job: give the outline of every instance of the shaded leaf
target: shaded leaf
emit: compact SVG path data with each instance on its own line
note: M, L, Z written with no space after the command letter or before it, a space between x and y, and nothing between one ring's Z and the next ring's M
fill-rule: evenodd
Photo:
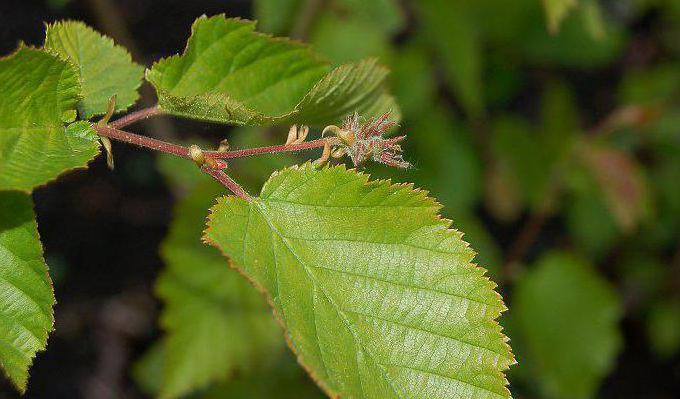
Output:
M0 191L0 366L19 391L25 392L28 379L28 370L37 352L45 350L48 334L53 328L53 306L55 301L51 282L40 242L31 198L24 193Z
M468 113L473 116L479 116L484 110L483 88L482 81L483 62L480 35L469 14L468 7L461 2L442 0L426 0L418 3L427 38L435 49L435 53L443 59L447 76L448 82L456 96Z
M393 118L398 119L398 109L392 97L386 92L385 81L387 70L371 60L341 66L331 71L329 66L304 45L284 39L274 38L254 32L255 22L218 17L201 17L193 24L192 33L184 53L156 62L146 77L158 91L160 107L167 112L187 117L225 123L252 125L268 125L300 122L319 125L338 122L341 118L356 110L368 116L375 115L391 109L395 111Z
M349 398L451 397L506 398L510 396L503 373L515 360L496 320L505 307L482 269L471 263L474 254L457 231L449 229L449 222L438 217L439 206L422 192L383 181L369 182L368 177L340 166L318 170L307 164L275 173L263 187L260 197L248 202L232 196L220 198L212 211L204 239L223 250L255 285L265 290L278 318L286 328L288 338L299 359L327 394Z
M680 351L680 301L676 300L665 300L657 303L653 306L647 321L647 330L652 349L662 358L670 358Z
M622 311L614 290L585 262L567 254L551 253L542 258L517 284L514 295L512 311L513 325L526 351L519 356L521 363L533 372L532 383L539 383L549 397L571 399L592 398L602 379L611 371L616 356L621 346L621 337L617 327Z
M47 26L45 48L56 53L69 60L78 67L82 89L82 98L78 104L78 109L82 118L88 119L96 115L102 115L106 113L109 98L116 95L116 111L123 111L135 103L139 96L137 90L140 85L144 70L142 66L132 62L130 54L122 47L115 45L112 39L102 35L81 22L71 21L65 21L52 24Z
M73 121L77 115L75 110L80 94L79 79L75 68L55 55L39 50L22 46L13 54L0 60L0 92L4 93L0 98L0 190L19 190L29 192L36 186L44 184L70 169L84 167L98 152L98 139L87 122L80 122L65 128L64 123Z
M218 251L201 243L200 239L203 226L199 222L219 194L224 192L224 188L212 181L197 183L188 196L178 204L168 238L162 244L161 253L166 265L157 282L156 291L165 305L159 321L166 332L163 342L164 360L161 374L159 397L174 398L207 386L212 382L228 380L236 370L242 372L256 367L281 352L283 344L280 332L262 298L238 273L227 266Z

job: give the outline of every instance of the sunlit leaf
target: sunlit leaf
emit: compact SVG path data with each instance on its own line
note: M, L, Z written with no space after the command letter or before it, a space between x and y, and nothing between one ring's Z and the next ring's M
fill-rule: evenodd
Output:
M212 211L204 239L220 248L253 283L265 290L279 320L285 326L289 341L299 360L328 394L345 398L457 398L461 397L506 398L510 396L503 372L515 361L496 320L505 307L482 269L471 263L474 253L449 224L437 215L439 206L422 192L384 181L369 182L368 177L340 166L318 170L307 164L275 173L265 185L259 197L249 202L232 196L220 198Z
M37 352L45 350L48 334L52 330L54 321L52 308L55 302L52 285L40 242L31 198L25 193L0 191L0 367L22 394L26 389L29 369Z
M137 89L141 84L144 68L132 62L130 55L126 49L115 45L111 39L100 34L81 22L71 21L66 21L48 25L46 33L45 48L56 53L69 60L78 67L82 89L82 98L77 105L82 118L86 119L106 113L109 98L116 95L116 110L121 111L126 109L135 103L139 96Z
M187 117L225 123L248 125L288 124L297 122L320 125L337 122L348 114L357 111L370 117L392 109L394 120L399 118L398 107L386 90L385 81L388 71L374 60L366 60L332 69L307 47L299 43L254 32L255 23L238 19L227 19L223 16L210 17L201 17L194 23L191 36L184 53L156 62L146 77L155 87L159 96L159 105L166 112Z
M72 65L47 52L22 46L13 55L0 59L0 92L4 93L0 98L0 190L19 190L29 192L36 186L44 184L70 169L84 167L98 152L97 137L87 123L79 122L65 129L65 123L74 121L76 114L76 105L79 100L80 88L77 71Z

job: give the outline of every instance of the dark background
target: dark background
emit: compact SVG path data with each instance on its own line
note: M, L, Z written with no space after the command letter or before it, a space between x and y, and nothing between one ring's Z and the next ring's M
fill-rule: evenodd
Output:
M88 170L68 174L55 183L37 190L34 195L40 232L55 288L55 330L50 337L47 351L39 353L32 368L27 398L48 398L105 397L104 393L117 392L126 397L144 397L129 376L129 367L160 334L156 321L159 305L151 292L155 279L163 265L157 250L167 231L174 202L173 196L156 169L153 153L115 144L116 170L109 171L102 156L93 161ZM197 16L224 13L230 16L252 17L250 1L200 0L72 0L63 5L58 1L2 0L0 4L0 54L10 53L20 40L40 47L44 36L44 23L64 19L78 19L111 36L130 49L135 60L148 66L154 60L183 50L192 23ZM621 324L625 343L614 371L604 380L598 396L604 398L680 398L680 360L677 355L663 360L651 352L640 319L625 316ZM583 125L594 125L612 106L611 94L606 90L620 75L617 65L594 71L564 72L576 89L579 103L585 109ZM183 137L181 131L209 135L227 131L222 127L164 118L154 133ZM496 224L481 206L477 211L503 249L508 248L522 224ZM529 259L559 240L564 221L558 216L548 221L535 247L528 254ZM627 23L628 31L641 42L646 41L661 15L651 12ZM532 112L539 88L529 82L515 98L509 108L517 112ZM16 395L5 379L0 379L0 398ZM603 271L609 280L616 280L616 272L605 264ZM148 135L146 123L135 130ZM154 100L147 87L145 94L147 101ZM410 27L396 39L402 40ZM456 104L451 104L452 109L460 111Z

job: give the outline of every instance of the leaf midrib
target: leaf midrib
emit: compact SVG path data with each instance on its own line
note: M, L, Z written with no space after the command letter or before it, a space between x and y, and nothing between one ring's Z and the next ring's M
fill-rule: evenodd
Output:
M332 296L328 293L310 270L310 267L315 268L306 264L296 252L286 236L283 235L280 231L267 216L266 212L267 208L263 201L255 200L257 208L265 221L273 233L275 233L284 244L286 248L303 268L311 281L323 294L332 306L352 335L354 339L362 349L373 361L377 365L389 386L398 398L405 398L394 385L385 366L398 367L407 367L402 365L396 365L386 364L378 360L372 352L368 350L360 336L354 329L351 319L340 306L336 304ZM410 368L413 370L450 379L471 387L485 391L495 396L503 397L501 394L488 388L452 376L440 374L432 371L423 370L415 368ZM455 340L464 344L483 349L501 357L504 355L489 348L454 338L443 336ZM248 220L250 221L253 203L249 205L249 213ZM475 302L479 302L463 296L459 296L463 299ZM344 274L345 271L335 270L334 271ZM421 330L426 332L433 333L426 330ZM389 283L394 284L394 282L388 281ZM275 254L275 248L272 249Z
M306 265L292 247L285 236L281 234L277 227L270 221L266 214L266 207L262 201L255 200L249 204L249 218L253 208L253 202L272 232L276 234L290 252L304 269L310 280L323 294L332 306L354 338L355 342L357 342L365 353L370 357L379 368L381 373L392 390L399 398L405 399L393 385L392 379L390 378L388 373L383 366L367 348L353 327L348 317L335 302L331 295L326 292L326 291ZM316 314L313 316L316 318Z

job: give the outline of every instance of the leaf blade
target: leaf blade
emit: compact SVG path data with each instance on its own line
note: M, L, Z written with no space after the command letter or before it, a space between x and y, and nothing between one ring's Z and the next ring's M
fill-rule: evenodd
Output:
M129 53L122 47L115 45L112 39L100 34L82 22L74 21L61 21L47 26L45 42L45 48L56 53L72 62L77 66L81 81L83 98L79 101L78 108L83 118L88 119L97 115L102 115L106 113L109 99L116 95L116 111L123 111L135 103L139 97L138 89L141 84L144 70L142 66L133 62Z
M26 389L28 378L28 371L37 352L44 350L46 346L48 333L53 329L53 316L52 307L55 302L53 291L38 234L32 202L27 194L15 192L0 192L0 289L2 293L0 297L0 366L18 390L23 393Z
M407 186L393 186L386 182L368 182L368 177L339 167L317 171L308 164L298 168L290 168L274 174L263 188L260 198L250 203L231 197L222 198L212 210L205 236L206 241L221 248L254 283L267 291L279 318L285 326L294 350L317 382L328 394L351 398L456 397L476 394L480 397L509 397L503 372L514 360L496 319L504 309L493 284L483 276L483 270L471 264L474 253L460 238L460 233L448 229L448 222L437 218L438 205L421 192L416 192ZM447 308L446 317L427 314L431 309ZM388 242L381 242L373 226L380 226ZM463 314L470 319L469 324L462 319Z
M157 62L147 73L147 80L157 89L160 107L170 113L190 118L243 125L268 125L292 123L334 123L353 110L376 115L393 107L396 115L398 107L385 88L386 69L369 60L342 66L333 70L306 46L299 43L254 32L255 22L225 18L222 14L214 17L202 17L196 20L184 53ZM377 106L383 107L376 111Z
M43 51L22 46L13 54L0 60L0 91L7 94L0 97L0 190L17 190L29 192L36 186L44 184L69 169L84 167L98 152L97 140L89 125L81 121L66 129L63 124L75 118L75 109L80 90L77 73L73 67L55 55Z
M261 296L233 270L225 265L223 259L218 252L200 242L202 226L195 221L205 217L205 211L224 188L210 181L200 183L176 206L174 219L169 235L162 244L161 255L167 265L156 282L156 293L166 304L160 317L160 323L166 333L162 343L165 359L162 369L159 396L163 398L175 398L207 386L211 383L229 380L236 369L247 373L260 363L281 352L283 345L280 334Z

